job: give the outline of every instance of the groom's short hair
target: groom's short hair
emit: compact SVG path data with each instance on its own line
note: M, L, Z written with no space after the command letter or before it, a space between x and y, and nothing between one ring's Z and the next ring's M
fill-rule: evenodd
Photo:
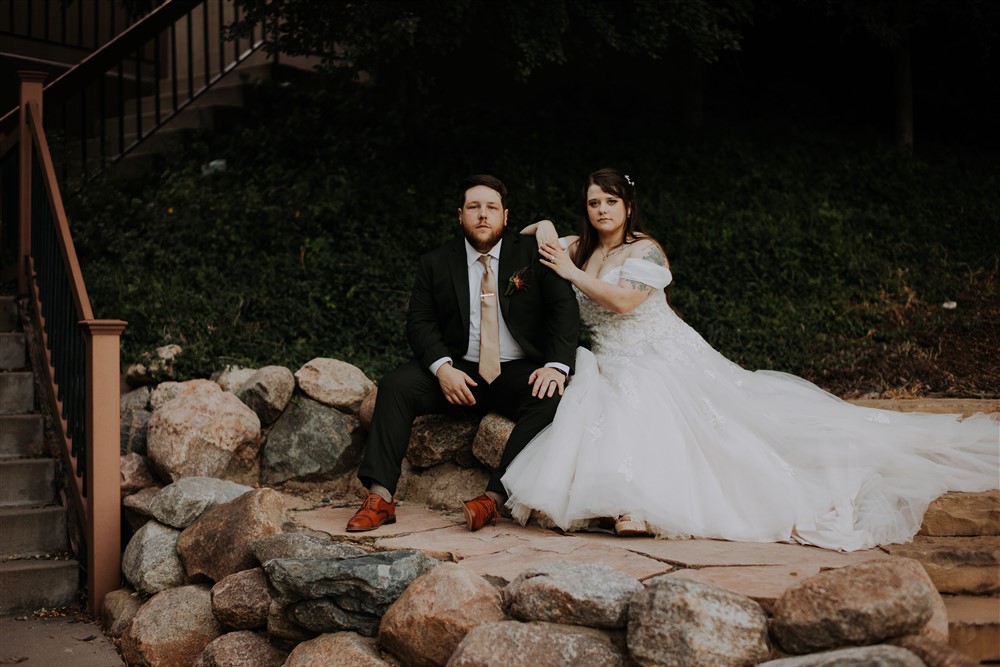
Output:
M507 193L507 188L499 179L493 176L485 174L475 174L467 177L460 182L458 189L458 208L461 209L464 207L466 192L472 188L481 185L488 187L498 192L501 198L501 204L506 208L505 200Z

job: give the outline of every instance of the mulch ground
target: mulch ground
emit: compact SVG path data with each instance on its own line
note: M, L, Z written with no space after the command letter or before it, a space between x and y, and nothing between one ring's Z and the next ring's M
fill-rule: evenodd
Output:
M940 305L916 304L886 319L886 329L905 333L881 345L868 346L853 367L829 371L821 378L808 378L833 393L844 398L1000 398L1000 304L990 295L970 295L961 301L955 311L942 312Z

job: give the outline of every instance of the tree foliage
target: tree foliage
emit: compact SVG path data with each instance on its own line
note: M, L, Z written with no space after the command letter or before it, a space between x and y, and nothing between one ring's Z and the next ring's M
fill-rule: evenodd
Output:
M679 46L692 50L702 61L714 61L722 51L739 49L742 28L750 19L752 0L495 0L437 0L433 2L412 2L401 0L235 0L241 11L240 20L230 26L232 34L245 35L260 22L272 27L269 48L286 54L320 56L328 67L346 68L378 78L387 69L403 67L430 79L442 60L469 58L478 64L495 65L500 71L523 80L545 65L561 65L580 58L614 53L660 59Z

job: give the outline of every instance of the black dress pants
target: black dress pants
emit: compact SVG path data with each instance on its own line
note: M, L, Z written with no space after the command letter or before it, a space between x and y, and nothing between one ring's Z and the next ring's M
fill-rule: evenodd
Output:
M501 363L501 374L489 385L478 375L477 364L460 359L453 364L474 379L479 386L470 388L476 400L476 405L469 407L451 405L446 399L435 376L414 360L389 372L380 381L365 454L358 472L359 479L368 489L373 482L381 484L394 494L401 472L401 465L407 449L414 419L421 415L453 412L457 410L471 410L482 416L491 411L501 414L515 421L515 425L508 439L499 465L490 478L486 490L506 495L501 479L508 466L538 432L553 421L560 397L558 393L552 397L540 399L532 396L528 378L539 366L537 362L525 359Z

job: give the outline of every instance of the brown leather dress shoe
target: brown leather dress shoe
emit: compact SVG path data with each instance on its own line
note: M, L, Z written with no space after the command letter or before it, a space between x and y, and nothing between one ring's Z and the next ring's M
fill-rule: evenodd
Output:
M495 524L498 516L498 512L496 503L492 497L484 493L484 494L463 503L463 511L466 519L467 527L470 531L476 531L482 528L487 523Z
M349 521L346 528L347 532L359 532L372 530L382 525L395 523L395 507L394 502L386 502L382 497L375 493L369 493L362 506Z

